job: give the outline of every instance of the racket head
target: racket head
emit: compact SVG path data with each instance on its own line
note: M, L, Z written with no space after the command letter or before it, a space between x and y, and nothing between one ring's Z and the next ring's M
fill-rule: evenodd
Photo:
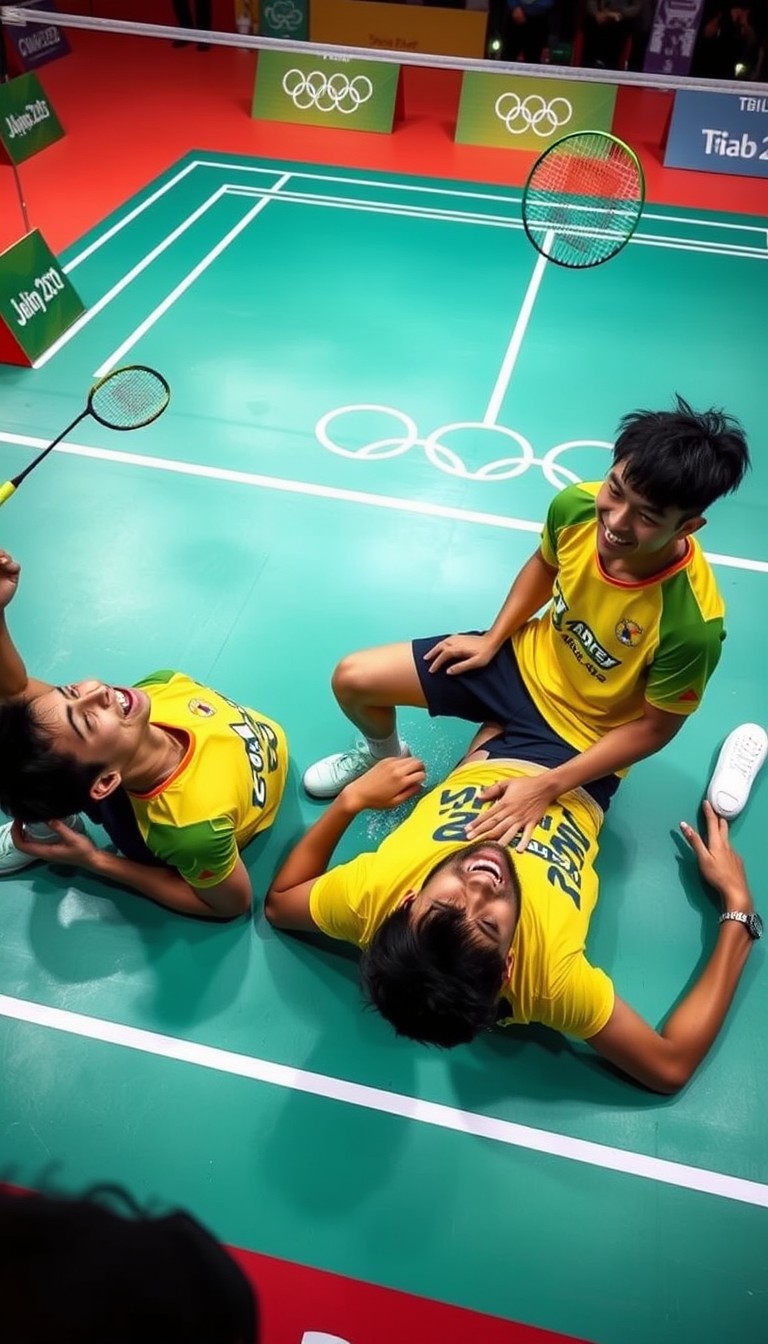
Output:
M522 219L527 236L535 248L551 262L572 269L585 269L601 264L617 255L629 242L639 223L645 199L645 181L640 159L628 144L608 132L585 130L570 133L549 146L533 165L524 189L522 205Z
M153 368L141 365L131 365L113 370L92 387L88 399L88 412L101 424L110 429L128 431L148 425L162 415L170 402L171 390L167 380Z

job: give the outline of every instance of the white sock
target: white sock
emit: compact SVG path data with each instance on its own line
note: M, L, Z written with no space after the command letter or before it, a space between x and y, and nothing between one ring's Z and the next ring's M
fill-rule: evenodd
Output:
M374 759L402 756L404 749L396 726L390 735L382 739L373 738L366 735L365 739L370 753Z

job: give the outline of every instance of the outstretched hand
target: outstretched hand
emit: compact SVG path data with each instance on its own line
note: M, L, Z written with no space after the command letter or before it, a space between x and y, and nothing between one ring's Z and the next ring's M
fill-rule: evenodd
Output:
M430 672L435 672L445 665L448 675L456 675L486 666L497 652L497 645L486 635L458 634L447 637L439 642L424 654L424 661L428 663Z
M506 782L499 782L484 789L478 796L481 802L492 802L491 806L485 810L467 827L466 837L473 842L480 840L492 840L505 845L520 835L514 849L519 853L524 852L537 825L557 795L551 783L551 771L545 771L538 775L516 777Z
M717 814L709 802L705 800L703 807L706 825L706 839L686 822L680 824L681 832L695 854L702 878L719 893L725 910L742 910L749 913L753 908L753 902L750 894L743 862L730 843L728 822Z
M355 811L387 809L393 808L417 794L426 780L426 771L422 761L412 756L384 757L358 779L347 785L343 792Z
M12 600L16 593L21 571L21 565L6 551L0 549L0 611L4 610Z

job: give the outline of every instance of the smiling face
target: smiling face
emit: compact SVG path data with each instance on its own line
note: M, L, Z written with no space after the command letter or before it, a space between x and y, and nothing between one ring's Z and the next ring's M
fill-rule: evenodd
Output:
M433 908L453 908L462 912L473 935L482 945L497 949L502 963L507 958L518 918L520 893L518 881L507 850L494 842L479 841L450 856L433 869L420 891L411 897L413 917L418 920Z
M598 522L597 549L601 561L608 566L620 560L639 571L665 568L677 558L683 539L703 526L705 520L699 516L692 518L676 507L661 508L637 493L625 479L626 460L617 463L608 474L597 495L595 504Z
M133 760L145 739L150 713L149 697L141 690L109 686L100 681L87 679L45 692L33 701L34 715L51 739L51 745L59 752L74 758L82 765L100 767L103 777L123 773ZM94 796L105 796L97 781L94 787Z

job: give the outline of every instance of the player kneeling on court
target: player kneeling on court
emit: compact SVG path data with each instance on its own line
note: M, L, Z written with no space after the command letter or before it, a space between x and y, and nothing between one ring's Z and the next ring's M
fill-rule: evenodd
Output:
M499 781L538 780L548 772L533 760L537 752L511 728L485 725L460 765L373 851L327 871L333 850L353 818L365 809L395 807L418 792L426 776L421 762L411 757L383 760L343 789L326 812L296 846L273 881L266 903L267 918L278 928L320 932L362 947L362 980L368 998L400 1035L447 1048L466 1042L495 1025L540 1023L587 1042L597 1051L651 1090L671 1093L684 1086L712 1044L722 1024L751 947L762 931L740 860L729 844L727 823L706 801L706 839L683 823L682 832L696 855L702 877L717 891L722 907L717 944L696 982L658 1033L615 994L611 979L587 960L585 944L599 889L594 866L603 814L596 789L576 789L550 803L522 852L490 840L468 841L466 827L487 809L486 790ZM757 725L747 725L728 738L707 796L736 812L744 802L766 752L766 735Z
M273 822L284 788L289 760L285 735L278 724L175 671L160 671L131 687L113 687L93 678L58 687L29 677L7 629L4 610L15 595L21 567L5 552L0 551L0 807L16 820L0 830L0 874L14 872L39 859L79 867L130 888L168 908L189 915L227 920L250 910L252 885L239 851ZM104 827L120 854L98 848L85 833L80 811Z

